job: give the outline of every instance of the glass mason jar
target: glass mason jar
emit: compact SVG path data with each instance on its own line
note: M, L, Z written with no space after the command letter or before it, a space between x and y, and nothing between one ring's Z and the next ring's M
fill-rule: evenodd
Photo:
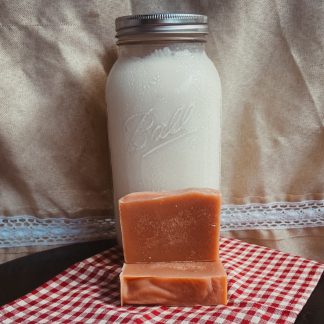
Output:
M116 27L119 49L119 56L107 79L106 96L108 111L108 125L112 167L116 218L118 239L120 243L120 235L118 211L118 199L131 192L173 190L194 187L206 187L219 189L220 183L221 87L219 76L215 66L205 53L206 36L208 32L207 17L202 15L174 14L154 14L121 17L116 19Z

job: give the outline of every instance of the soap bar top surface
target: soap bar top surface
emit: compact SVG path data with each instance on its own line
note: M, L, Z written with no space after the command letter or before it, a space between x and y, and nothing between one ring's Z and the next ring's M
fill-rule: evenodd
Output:
M179 191L161 192L142 192L129 194L119 200L120 217L125 263L156 262L189 261L214 261L218 259L219 235L221 200L220 192L212 189L188 189Z
M124 264L122 272L120 276L121 284L121 305L128 304L175 305L182 306L227 304L227 279L223 266L219 260L214 262L182 262L138 264Z

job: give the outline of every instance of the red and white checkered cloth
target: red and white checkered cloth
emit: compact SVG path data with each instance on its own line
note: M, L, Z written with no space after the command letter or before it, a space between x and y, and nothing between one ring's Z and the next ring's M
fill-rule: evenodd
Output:
M227 306L168 307L162 306L149 307L145 306L129 306L121 307L119 297L119 275L122 263L122 256L118 248L112 248L74 265L27 295L0 308L0 323L145 323L249 323L293 323L315 287L324 269L324 265L298 257L292 256L270 249L242 242L238 240L222 238L220 248L221 257L228 275L228 295L229 301Z

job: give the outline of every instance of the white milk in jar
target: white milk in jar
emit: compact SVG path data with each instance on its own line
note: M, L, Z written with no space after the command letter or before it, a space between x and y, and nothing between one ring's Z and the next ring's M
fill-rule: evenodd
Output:
M118 212L118 199L131 192L171 190L192 187L207 187L219 189L220 181L221 89L220 81L216 68L205 53L204 44L207 31L207 18L200 15L159 14L121 17L116 20L116 25L119 48L119 57L108 76L106 94L108 109L108 125L112 167L117 231L120 239Z

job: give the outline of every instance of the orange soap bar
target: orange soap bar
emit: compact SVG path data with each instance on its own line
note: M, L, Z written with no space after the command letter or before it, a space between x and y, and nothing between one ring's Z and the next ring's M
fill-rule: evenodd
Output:
M181 262L159 263L152 263L124 264L120 277L121 285L121 305L129 304L183 306L227 304L227 278L222 264L219 260L214 262Z
M132 193L120 199L119 204L121 226L125 263L138 263L184 261L214 261L218 260L221 195L219 191L211 189L189 189L180 191L162 192L152 192Z

